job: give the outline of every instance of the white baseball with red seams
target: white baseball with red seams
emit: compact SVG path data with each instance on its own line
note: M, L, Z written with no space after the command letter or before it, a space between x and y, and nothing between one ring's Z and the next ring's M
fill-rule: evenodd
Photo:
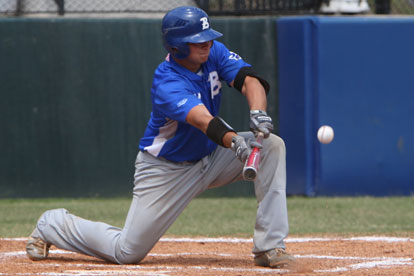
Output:
M328 144L331 143L334 137L334 131L332 127L327 125L324 125L320 127L317 134L317 137L320 142L324 144Z

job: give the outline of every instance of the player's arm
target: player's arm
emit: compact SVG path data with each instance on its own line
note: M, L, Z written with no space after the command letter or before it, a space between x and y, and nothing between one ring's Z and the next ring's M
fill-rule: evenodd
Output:
M199 129L211 139L218 144L223 146L229 148L231 147L232 137L237 135L235 131L229 126L219 117L213 117L204 105L199 105L192 108L188 113L186 120L189 124Z
M231 148L235 152L236 156L240 161L244 163L250 154L251 150L247 145L244 138L240 136L221 118L217 116L213 117L209 112L206 107L202 105L199 105L192 108L189 112L186 118L187 123L199 129L209 137L213 141L219 145L224 147Z
M241 92L247 99L248 104L250 108L250 110L266 110L267 105L267 101L265 89L264 88L258 79L254 77L246 76L243 85L241 89Z
M251 111L252 110L265 110L267 102L266 96L270 89L270 86L267 81L260 76L252 67L246 66L241 68L240 68L234 79L229 85L233 87L242 93L247 99Z
M236 76L235 80L229 84L238 90L246 97L248 104L250 108L250 128L257 136L259 132L263 133L264 137L267 138L273 130L273 126L272 119L266 114L267 101L266 97L270 87L266 80L262 79L251 67L242 67Z

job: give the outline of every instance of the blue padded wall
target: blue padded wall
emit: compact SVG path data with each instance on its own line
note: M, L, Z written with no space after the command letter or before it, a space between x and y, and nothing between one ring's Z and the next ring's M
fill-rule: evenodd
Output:
M412 52L414 48L414 18L327 17L283 17L277 21L278 38L280 135L285 139L287 150L287 162L288 194L323 195L371 195L375 196L396 195L409 195L414 193L414 56ZM331 144L323 145L317 141L316 135L319 125L329 124L335 129L335 139Z

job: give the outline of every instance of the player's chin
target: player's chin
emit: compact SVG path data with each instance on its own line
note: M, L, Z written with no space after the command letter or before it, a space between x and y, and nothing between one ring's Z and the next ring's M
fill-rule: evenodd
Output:
M209 53L205 54L203 54L199 56L200 62L203 63L207 61L209 56Z

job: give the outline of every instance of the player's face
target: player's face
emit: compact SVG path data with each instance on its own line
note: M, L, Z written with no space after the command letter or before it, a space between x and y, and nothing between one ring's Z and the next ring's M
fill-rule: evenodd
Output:
M210 53L210 49L212 45L213 41L206 41L208 42L198 43L188 43L190 49L190 53L188 57L186 58L193 63L201 65L202 63L206 62L208 58Z

